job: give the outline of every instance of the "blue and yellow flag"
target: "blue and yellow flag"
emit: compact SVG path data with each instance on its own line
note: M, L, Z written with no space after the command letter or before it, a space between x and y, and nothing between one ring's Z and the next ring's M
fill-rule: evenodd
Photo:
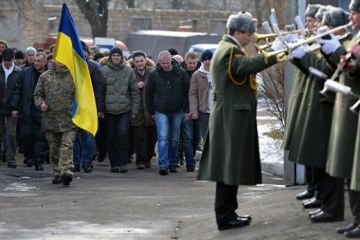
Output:
M78 32L66 4L64 3L62 8L62 12L55 50L55 60L67 66L67 67L71 73L75 87L76 102L72 112L72 121L79 127L95 135L97 131L98 125L97 111L96 106L93 88L92 85L90 75L87 64L80 42Z

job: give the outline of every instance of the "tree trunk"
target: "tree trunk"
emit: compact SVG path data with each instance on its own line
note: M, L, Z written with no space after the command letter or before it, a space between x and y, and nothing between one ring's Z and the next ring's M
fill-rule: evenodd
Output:
M75 0L76 3L81 11L84 15L88 21L91 27L92 31L92 36L95 37L106 37L107 33L108 10L108 0L90 0L86 1L82 0Z

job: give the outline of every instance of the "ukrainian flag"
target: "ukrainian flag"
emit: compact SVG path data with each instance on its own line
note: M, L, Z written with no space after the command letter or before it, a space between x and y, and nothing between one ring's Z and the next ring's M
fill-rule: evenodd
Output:
M72 121L79 127L95 135L97 131L98 125L97 111L95 101L94 93L88 68L86 61L80 42L79 36L76 27L66 4L64 3L62 8L62 12L55 50L55 60L67 66L71 73L73 80L74 80L76 100L72 113Z

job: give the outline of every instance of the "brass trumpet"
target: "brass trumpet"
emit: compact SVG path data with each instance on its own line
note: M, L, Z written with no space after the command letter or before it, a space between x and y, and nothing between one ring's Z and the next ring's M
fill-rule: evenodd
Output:
M312 43L325 36L336 32L345 28L345 29L351 26L352 25L351 21L350 23L337 27L319 34L304 39L300 39L298 42L294 43L287 43L287 48L281 49L277 51L269 52L264 52L265 57L268 58L275 56L277 56L278 60L284 60L283 58L279 58L278 55L282 56L287 53L288 53L301 46L307 44Z

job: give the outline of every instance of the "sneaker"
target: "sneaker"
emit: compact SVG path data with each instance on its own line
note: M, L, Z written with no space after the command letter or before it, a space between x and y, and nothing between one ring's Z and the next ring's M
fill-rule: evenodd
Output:
M72 175L68 174L63 174L61 177L63 185L65 186L69 186L71 181L72 181Z
M159 173L159 174L163 176L168 175L168 170L164 168L160 168Z
M26 158L23 160L23 164L27 166L27 167L31 167L35 164L34 163L33 159Z

